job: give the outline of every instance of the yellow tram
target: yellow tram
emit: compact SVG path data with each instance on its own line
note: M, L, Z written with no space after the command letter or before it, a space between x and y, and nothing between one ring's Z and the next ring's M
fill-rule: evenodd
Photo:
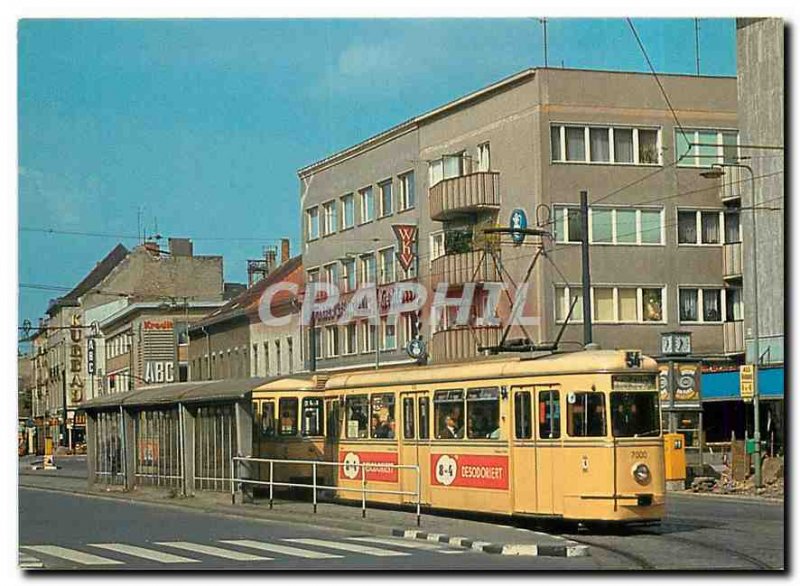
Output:
M340 499L361 499L358 489L364 481L387 492L370 495L370 500L395 504L413 503L418 480L415 469L395 466L418 466L421 504L432 508L511 515L559 517L563 519L630 522L659 520L663 513L665 490L664 461L657 386L658 369L655 361L636 352L593 350L535 358L507 357L475 361L466 365L419 366L356 372L273 381L253 391L258 441L255 457L339 461L344 466L318 468L318 483L353 490L336 492ZM309 474L309 466L276 472L275 481Z

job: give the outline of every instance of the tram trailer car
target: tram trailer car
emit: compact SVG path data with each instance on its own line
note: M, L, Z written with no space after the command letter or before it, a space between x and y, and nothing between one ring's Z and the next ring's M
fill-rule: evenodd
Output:
M292 452L293 443L262 437L260 451L280 458L290 454L320 455L343 464L323 479L338 486L337 498L360 501L363 470L369 490L384 491L368 494L368 500L393 504L415 504L418 485L422 506L436 509L607 522L658 522L663 515L665 494L664 456L660 422L657 363L635 351L590 350L535 358L507 357L475 361L467 365L447 365L364 371L332 375L324 384L324 392L285 389L283 399L296 398L301 412L305 414L304 399L323 397L324 437L303 436L305 425L284 427L307 448ZM419 473L410 468L398 469L394 465L418 467Z

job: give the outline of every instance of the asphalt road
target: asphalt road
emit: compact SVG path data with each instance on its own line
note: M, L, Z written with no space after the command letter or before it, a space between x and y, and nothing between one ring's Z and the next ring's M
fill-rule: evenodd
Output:
M41 563L45 569L64 570L166 570L382 570L499 570L584 569L596 567L591 558L518 557L488 554L439 544L381 537L291 523L252 521L222 515L43 490L19 488L20 559L25 567L35 567Z

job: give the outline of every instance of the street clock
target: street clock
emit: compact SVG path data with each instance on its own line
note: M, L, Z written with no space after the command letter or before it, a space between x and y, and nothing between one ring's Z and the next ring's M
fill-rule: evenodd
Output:
M661 353L665 356L685 356L691 354L692 350L691 343L691 333L687 332L667 332L661 334Z

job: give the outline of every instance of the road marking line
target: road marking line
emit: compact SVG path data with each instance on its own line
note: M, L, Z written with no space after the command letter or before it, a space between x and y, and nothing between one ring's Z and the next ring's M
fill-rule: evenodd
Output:
M265 557L216 547L197 543L180 541L173 542L156 542L157 544L212 556L239 561L262 561L271 560L274 558Z
M302 538L296 538L292 539L284 539L283 541L312 545L347 551L380 557L403 556L410 555L405 552L400 552L361 545L336 542L318 539Z
M53 545L43 545L39 546L22 546L26 549L54 557L63 559L83 565L101 565L124 564L124 562L86 553L80 551Z
M383 545L396 546L415 549L431 551L450 552L455 550L446 550L441 546L431 543L423 541L413 541L401 539L397 539L378 537L365 536L363 537L352 537L346 538L350 540L379 545Z
M21 569L43 568L43 564L41 560L33 556L20 551L19 550L18 564Z
M100 548L133 556L164 563L184 563L199 562L200 560L180 556L173 554L122 543L99 543L95 544L87 544L93 547Z
M221 540L221 543L230 544L282 554L299 557L313 559L325 559L342 558L343 556L327 553L320 552L276 544L262 542L251 540Z

